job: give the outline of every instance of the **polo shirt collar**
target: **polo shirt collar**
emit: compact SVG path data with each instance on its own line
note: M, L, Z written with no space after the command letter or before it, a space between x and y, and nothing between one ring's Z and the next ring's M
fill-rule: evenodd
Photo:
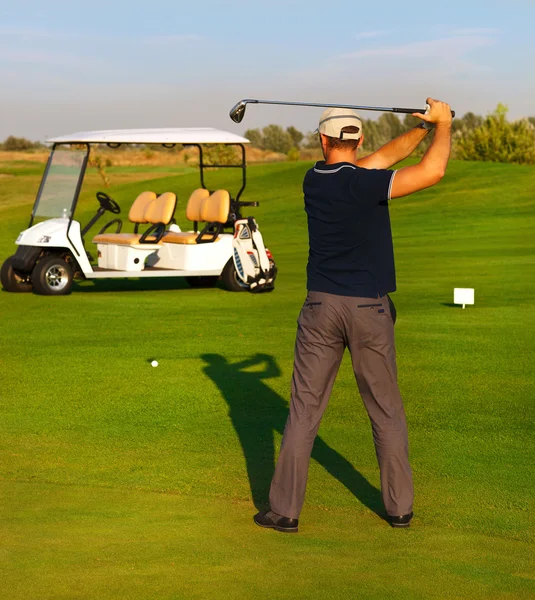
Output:
M314 167L314 171L319 172L327 173L328 172L337 172L344 168L348 167L353 169L357 169L358 167L352 163L348 162L341 162L330 164L326 164L325 161L317 161Z

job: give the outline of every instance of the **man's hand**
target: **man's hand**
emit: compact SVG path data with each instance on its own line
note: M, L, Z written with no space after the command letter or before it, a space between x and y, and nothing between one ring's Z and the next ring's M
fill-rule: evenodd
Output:
M388 169L410 155L427 134L427 130L437 127L446 130L449 134L451 127L452 113L448 104L428 97L427 102L429 107L425 114L413 113L415 117L422 119L423 127L419 126L406 132L395 138L371 154L358 160L357 166L368 169ZM392 198L408 194L433 184L421 185L416 189L394 183L394 187L399 188L397 196L392 194ZM395 176L398 182L403 178L399 174Z
M419 113L414 113L412 116L416 117L427 123L434 125L446 125L451 126L452 118L452 114L450 106L446 103L430 98L426 101L430 108L425 114Z
M428 97L429 110L426 114L416 113L412 116L420 118L426 124L435 124L435 132L432 142L420 162L397 170L391 184L391 198L398 198L432 186L439 182L445 174L451 147L451 130L452 114L450 105Z

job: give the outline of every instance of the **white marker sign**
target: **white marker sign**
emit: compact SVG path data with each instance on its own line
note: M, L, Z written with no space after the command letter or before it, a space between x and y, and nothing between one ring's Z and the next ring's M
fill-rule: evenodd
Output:
M463 309L465 308L465 305L474 305L474 288L454 288L454 304L461 304Z

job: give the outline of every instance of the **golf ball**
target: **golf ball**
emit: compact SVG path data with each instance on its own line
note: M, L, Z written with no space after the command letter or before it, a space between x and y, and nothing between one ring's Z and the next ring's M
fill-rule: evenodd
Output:
M159 363L157 362L159 361L154 360L151 362L151 366L153 367L157 367Z

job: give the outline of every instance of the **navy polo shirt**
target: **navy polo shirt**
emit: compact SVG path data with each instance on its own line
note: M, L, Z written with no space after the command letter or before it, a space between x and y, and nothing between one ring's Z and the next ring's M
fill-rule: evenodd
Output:
M346 162L326 165L322 160L306 173L303 185L305 208L308 218L309 242L310 247L307 271L307 290L339 295L375 298L396 290L395 270L392 237L388 204L394 171L365 169Z

